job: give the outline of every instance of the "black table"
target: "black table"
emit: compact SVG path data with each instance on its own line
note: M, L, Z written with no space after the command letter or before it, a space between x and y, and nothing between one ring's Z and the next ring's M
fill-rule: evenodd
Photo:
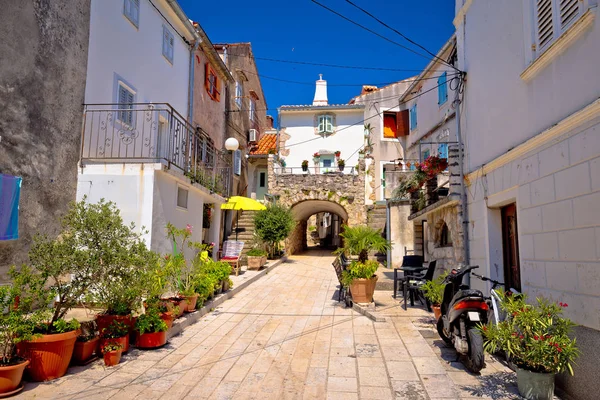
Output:
M396 299L397 297L397 292L398 286L397 288L398 276L398 271L402 271L404 274L404 276L408 275L412 275L416 272L421 272L419 271L427 270L428 267L423 266L419 267L415 266L404 266L406 267L394 268L394 289L393 298Z

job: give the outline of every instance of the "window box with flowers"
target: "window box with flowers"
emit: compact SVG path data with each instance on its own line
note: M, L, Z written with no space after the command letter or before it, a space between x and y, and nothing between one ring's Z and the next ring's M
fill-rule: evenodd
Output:
M501 308L505 311L508 318L496 324L483 325L479 328L484 338L484 347L486 351L493 352L502 349L517 367L517 381L519 392L527 399L545 400L553 398L555 374L565 372L573 373L572 364L579 354L575 339L569 336L574 325L569 319L562 317L563 309L569 305L561 302L557 304L543 298L538 298L536 305L528 304L524 295L512 295L508 294L502 294Z

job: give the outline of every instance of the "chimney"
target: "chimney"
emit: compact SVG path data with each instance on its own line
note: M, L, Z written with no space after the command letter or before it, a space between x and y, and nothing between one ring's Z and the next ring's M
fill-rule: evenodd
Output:
M319 80L316 81L316 87L315 94L312 106L317 106L328 105L327 92L327 82L322 79L322 74L319 74Z
M272 116L271 115L267 115L266 117L267 121L267 129L273 129L274 120Z

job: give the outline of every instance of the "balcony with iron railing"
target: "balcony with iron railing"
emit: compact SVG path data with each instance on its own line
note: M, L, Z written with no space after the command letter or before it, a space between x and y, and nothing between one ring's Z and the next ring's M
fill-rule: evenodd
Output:
M192 183L198 184L213 192L226 197L230 194L230 177L231 165L225 152L216 149L212 144L212 140L202 129L194 127L168 103L136 103L132 104L84 104L84 118L81 145L81 164L98 163L159 163L188 177Z

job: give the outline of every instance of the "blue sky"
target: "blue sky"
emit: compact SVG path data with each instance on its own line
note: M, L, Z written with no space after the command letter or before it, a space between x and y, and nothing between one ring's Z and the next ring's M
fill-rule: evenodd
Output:
M193 0L178 0L190 19L199 22L214 43L251 42L254 55L258 57L332 64L420 70L428 63L427 59L411 53L368 32L333 14L308 0L230 0L225 3ZM418 74L418 71L381 71L337 68L280 63L261 60L257 60L259 74L269 77L302 82L307 84L292 84L265 78L261 79L269 109L268 113L275 116L277 107L286 104L311 104L314 94L314 83L320 72L328 82L329 103L346 103L361 90L362 84L377 84L390 83ZM354 0L352 1L435 54L453 33L454 1L444 0L422 1L416 0ZM395 41L426 54L343 0L318 0L323 4L361 24ZM334 86L349 84L353 86Z

